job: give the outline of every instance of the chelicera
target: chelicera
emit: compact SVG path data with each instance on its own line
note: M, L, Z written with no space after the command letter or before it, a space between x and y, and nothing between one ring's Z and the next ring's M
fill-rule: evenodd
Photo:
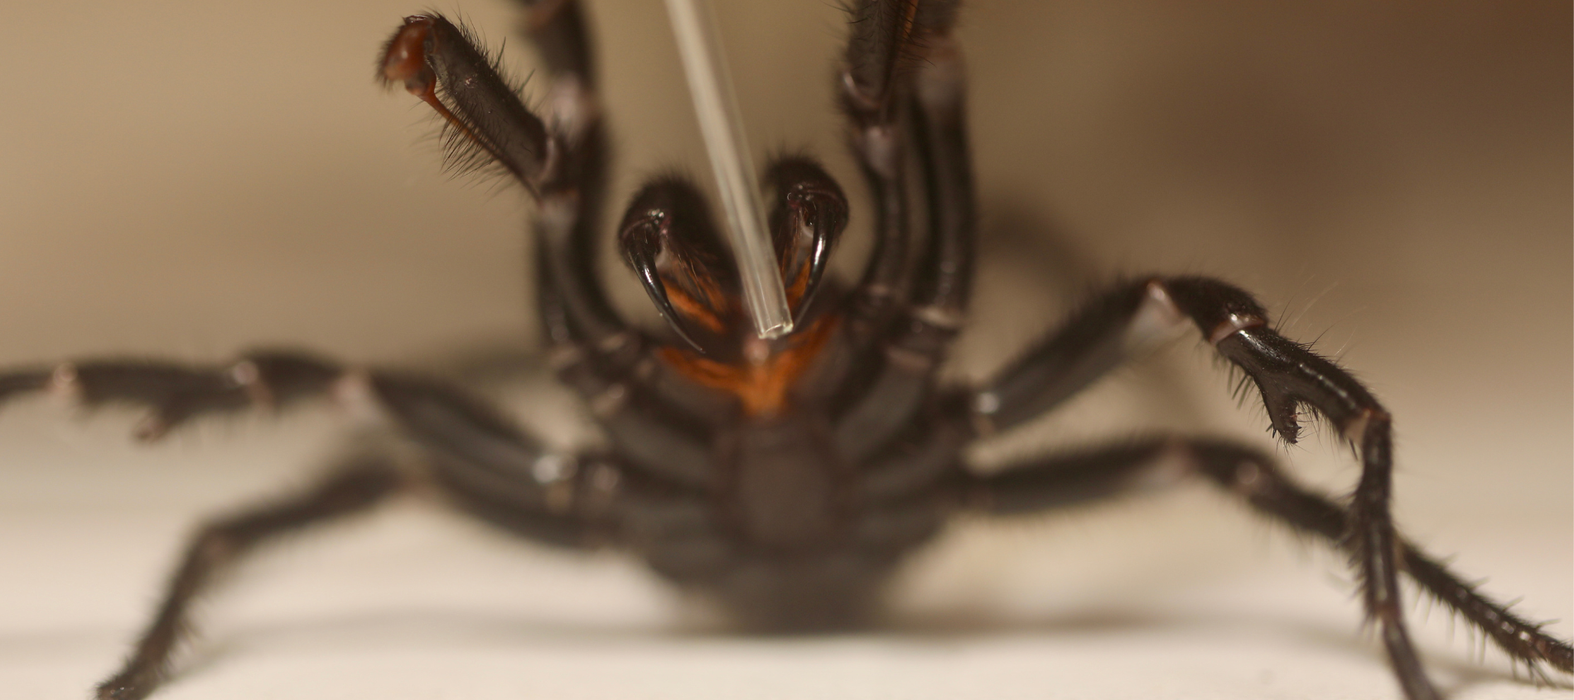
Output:
M856 2L838 84L854 150L875 203L874 248L856 283L843 286L825 272L850 216L843 189L808 156L780 157L765 168L772 240L798 331L777 341L754 337L740 300L736 271L698 187L680 177L657 178L641 188L614 229L620 252L668 326L661 333L630 326L609 301L595 271L608 163L589 42L575 1L531 1L529 27L550 83L541 114L528 109L473 39L440 15L409 16L383 49L379 76L427 101L447 122L456 160L501 169L538 200L532 228L540 320L559 378L585 400L607 437L608 448L570 454L553 451L466 390L424 377L345 365L294 351L254 352L223 368L94 359L0 375L0 395L46 390L70 391L88 406L121 401L150 409L139 436L153 440L195 417L262 407L280 409L334 392L370 400L420 455L415 468L374 444L332 466L321 482L292 496L210 521L191 543L161 606L124 667L98 688L101 698L144 698L167 677L172 652L187 632L190 605L219 571L276 536L363 511L417 485L439 493L458 510L530 540L583 549L613 546L640 558L673 583L717 598L748 630L807 632L855 627L873 620L882 588L900 562L962 512L1007 515L1047 511L1189 478L1212 482L1270 519L1327 542L1351 556L1365 610L1375 624L1406 698L1437 698L1406 631L1398 580L1408 576L1527 667L1574 672L1574 650L1475 590L1399 535L1390 518L1392 456L1389 412L1344 369L1275 331L1262 304L1228 283L1200 277L1143 276L1112 286L990 378L972 387L941 382L936 375L967 316L974 264L975 219L960 50L952 35L958 3L888 0ZM1281 439L1296 441L1302 409L1321 415L1356 448L1362 471L1352 499L1343 503L1299 486L1262 450L1222 440L1167 435L1023 460L997 473L977 473L962 456L967 447L1052 410L1136 353L1189 328L1249 377Z

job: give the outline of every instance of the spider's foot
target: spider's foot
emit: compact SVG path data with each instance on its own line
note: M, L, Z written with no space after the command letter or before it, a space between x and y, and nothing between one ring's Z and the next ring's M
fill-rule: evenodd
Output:
M124 670L97 685L95 696L97 700L140 700L147 697L158 685L158 674L142 668L131 667Z

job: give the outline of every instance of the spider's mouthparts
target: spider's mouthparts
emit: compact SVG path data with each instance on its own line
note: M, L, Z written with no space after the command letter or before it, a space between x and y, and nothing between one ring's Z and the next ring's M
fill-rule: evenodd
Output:
M839 185L812 158L789 156L776 161L766 173L766 183L776 194L769 221L773 242L796 323L802 321L820 285L830 257L848 221L849 204Z
M706 353L693 333L701 329L715 335L729 335L737 318L737 273L710 215L704 197L693 183L672 176L651 181L636 194L619 228L618 240L625 262L635 272L655 306L677 335L699 352Z
M701 354L705 354L705 350L684 328L683 320L674 306L658 271L655 254L646 254L642 251L637 253L625 249L625 259L635 271L642 285L662 316L677 335L692 348Z

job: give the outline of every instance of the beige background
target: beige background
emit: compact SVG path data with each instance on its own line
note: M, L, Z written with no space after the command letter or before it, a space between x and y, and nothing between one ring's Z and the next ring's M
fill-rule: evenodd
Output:
M976 316L957 371L977 377L1047 327L1083 287L1117 273L1162 270L1220 275L1258 292L1291 333L1343 358L1394 409L1399 433L1398 514L1414 535L1536 616L1570 619L1574 600L1574 470L1571 465L1570 9L1566 2L1460 3L1425 9L1383 4L978 2L964 14L986 253ZM521 223L529 207L512 188L442 174L429 116L409 96L376 90L370 65L380 41L415 4L346 1L225 5L173 2L38 3L9 8L0 136L0 363L124 351L209 361L257 343L303 345L351 359L409 364L479 345L531 342ZM581 563L492 540L450 520L409 508L264 562L215 605L202 663L166 697L571 697L688 696L706 678L725 696L1048 697L1393 697L1384 667L1362 636L1337 557L1313 555L1202 489L1034 526L966 527L917 568L901 597L925 634L791 643L674 634L665 597L637 569L607 558ZM26 697L75 698L119 657L188 525L200 514L299 482L339 419L325 412L285 422L210 425L152 451L125 447L126 416L75 425L35 401L2 413L0 454L0 680ZM861 192L841 145L829 80L843 21L831 2L718 2L748 127L758 150L805 145L822 154L852 192ZM699 141L658 2L610 1L591 7L605 56L605 90L620 159L614 201L622 202L641 177L673 164L704 173ZM1063 444L1160 425L1262 438L1259 409L1236 410L1205 352L1189 344L1129 373L1033 431L1024 445ZM1476 673L1467 645L1436 614L1421 634L1440 677L1466 697L1569 697L1504 682L1504 663ZM471 1L459 7L520 76L530 71L506 3ZM1285 453L1306 477L1341 492L1356 480L1345 452L1321 435ZM631 309L639 292L608 265Z

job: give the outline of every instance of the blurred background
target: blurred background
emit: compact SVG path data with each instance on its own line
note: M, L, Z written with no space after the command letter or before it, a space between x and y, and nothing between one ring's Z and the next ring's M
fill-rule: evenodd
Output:
M1525 594L1527 615L1569 619L1574 601L1574 351L1570 5L1565 2L1390 4L1078 2L975 2L964 14L984 264L972 324L957 354L956 377L981 377L1047 328L1091 288L1118 275L1155 271L1217 275L1258 293L1289 334L1343 359L1397 416L1397 513L1408 531L1505 599ZM413 366L479 347L530 347L534 340L523 224L531 207L516 187L442 172L434 117L410 95L377 89L372 59L401 16L429 6L355 0L238 5L174 1L17 4L8 11L6 106L0 116L0 365L109 353L214 361L256 344L303 346L350 360ZM126 446L130 415L77 424L46 402L28 402L0 413L0 561L0 653L0 675L40 697L75 697L118 656L194 518L303 480L343 420L323 411L284 421L203 426L152 450ZM1203 488L1034 525L970 526L949 537L903 584L902 603L931 628L953 617L1041 621L1050 634L1163 628L1232 620L1259 630L1317 630L1318 649L1362 670L1386 698L1385 670L1362 640L1339 557L1315 555ZM218 639L236 639L216 670L195 673L187 693L247 672L247 654L330 635L313 653L338 652L388 634L365 619L411 607L514 619L526 629L665 624L667 602L636 568L603 559L581 564L528 551L502 564L489 539L468 546L469 526L412 514L312 544L215 608ZM844 20L835 3L717 2L747 129L758 153L803 146L820 155L854 197L856 211L841 268L855 270L867 245L868 209L832 103L832 74ZM660 2L591 2L617 159L612 200L620 205L645 176L676 166L708 179L701 143ZM1238 409L1204 348L1191 340L1128 371L980 460L1157 428L1231 434L1268 443L1260 408ZM437 5L473 24L516 76L529 76L534 58L514 32L518 17L506 1ZM1325 433L1283 453L1308 480L1341 494L1356 482L1347 451ZM1470 654L1438 618L1421 635L1464 694L1472 691ZM642 295L609 255L606 274L631 312ZM1223 654L1210 669L1246 673L1239 659ZM526 417L554 412L528 397L517 402ZM1124 651L1104 663L1135 665Z

